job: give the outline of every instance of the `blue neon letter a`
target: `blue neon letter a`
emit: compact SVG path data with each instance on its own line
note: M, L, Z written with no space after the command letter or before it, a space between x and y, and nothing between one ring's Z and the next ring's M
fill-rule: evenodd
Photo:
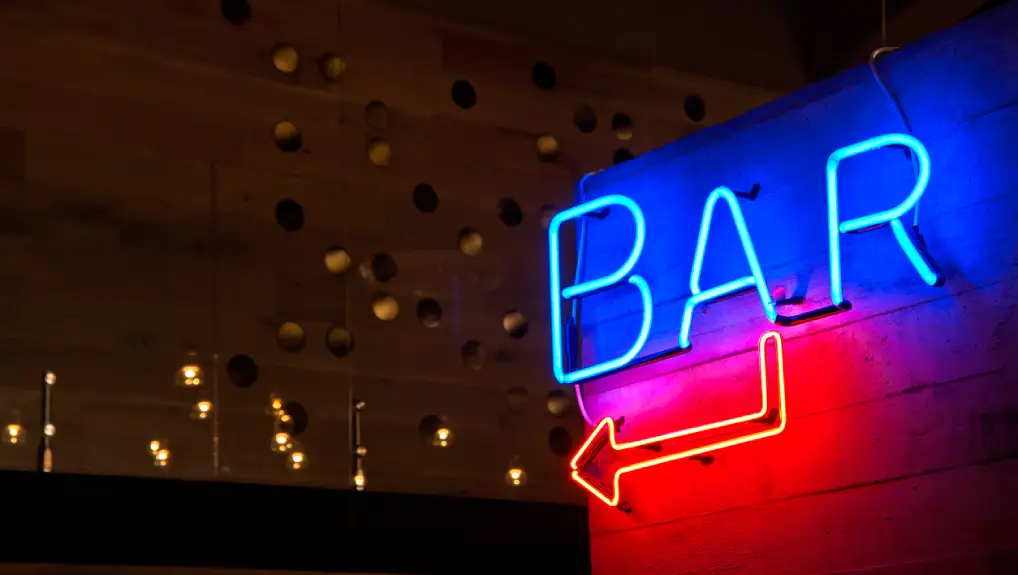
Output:
M619 195L609 195L573 207L555 215L548 227L549 249L553 371L557 380L564 384L575 384L603 373L624 367L637 356L645 344L649 335L652 318L653 304L649 287L641 276L630 273L640 257L645 241L646 225L642 211L632 199ZM564 364L562 324L562 300L576 298L614 286L623 281L636 286L641 296L643 310L641 328L636 341L626 353L616 358L567 373ZM609 206L621 206L632 214L636 225L636 235L630 255L620 268L611 274L561 288L559 245L559 232L563 223Z
M685 303L679 337L680 348L690 348L690 334L693 310L698 304L703 303L736 293L754 286L757 290L767 317L773 323L777 318L776 309L767 287L746 225L735 195L729 188L721 186L714 190L709 196L705 204L690 276L690 287L692 296ZM707 240L716 205L719 199L724 200L730 209L751 273L723 284L704 291L700 289L700 279Z

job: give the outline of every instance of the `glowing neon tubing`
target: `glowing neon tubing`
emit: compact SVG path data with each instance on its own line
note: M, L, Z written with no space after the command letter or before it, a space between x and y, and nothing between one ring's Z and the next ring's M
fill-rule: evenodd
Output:
M690 336L693 310L695 306L756 286L766 317L772 322L777 321L777 311L769 292L751 239L742 212L735 195L729 188L722 186L717 188L709 195L704 208L690 276L690 287L692 295L685 303L679 335L679 344L681 348L691 347ZM700 281L707 242L717 202L723 199L728 206L736 227L750 270L751 274L703 291L700 287Z
M548 236L549 240L550 286L553 372L559 383L573 384L622 367L631 362L643 348L649 336L653 311L653 303L649 286L640 275L629 275L639 259L646 240L646 223L641 209L632 199L619 195L608 195L571 208L555 215L549 225ZM637 339L628 351L619 357L567 373L564 363L561 302L563 298L574 299L594 292L613 287L624 280L636 287L640 294L643 309L641 326ZM629 256L619 269L610 274L561 289L559 245L559 230L565 222L605 208L610 206L619 206L627 209L633 216L635 224L635 237L633 247Z
M937 285L943 281L941 276L932 268L908 236L899 218L916 206L928 187L931 171L931 161L925 146L914 137L906 134L885 134L837 150L829 157L826 169L831 290L831 297L834 305L841 305L844 301L842 279L840 245L840 234L862 231L889 223L898 244L923 281L932 286ZM894 145L910 148L918 164L918 176L913 189L903 201L893 208L840 222L838 212L838 186L837 173L840 162L845 159L884 147Z
M611 417L605 417L592 432L571 460L572 478L592 494L609 506L614 507L618 505L620 500L620 477L627 473L711 452L777 435L785 430L787 419L782 339L778 332L771 331L763 334L759 342L759 356L761 385L764 399L762 412L716 423L692 428L631 442L617 442L615 422ZM767 410L767 381L766 342L772 338L775 344L777 359L779 425L760 432L730 439L621 467L614 472L612 480L612 496L608 497L595 486L584 479L579 470L578 463L588 449L606 426L611 449L617 451L629 449L755 420L764 416Z

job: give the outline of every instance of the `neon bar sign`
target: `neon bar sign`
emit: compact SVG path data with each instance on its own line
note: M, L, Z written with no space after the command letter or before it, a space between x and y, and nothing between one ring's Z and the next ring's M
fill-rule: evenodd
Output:
M828 158L826 168L828 236L831 304L796 316L780 316L771 296L736 195L727 187L721 186L712 191L705 203L690 275L691 297L685 302L676 347L661 353L637 359L648 339L653 319L653 299L650 287L642 276L632 273L641 256L646 240L646 222L640 206L631 198L621 195L604 196L562 211L553 218L548 228L553 372L560 384L576 384L670 355L687 352L692 346L690 335L694 309L699 305L744 292L757 291L764 314L771 322L780 326L795 325L851 309L842 291L841 235L867 232L888 225L898 246L924 282L932 286L943 285L943 280L921 243L911 237L900 218L914 208L926 191L930 178L930 158L924 144L908 134L893 133L872 138L834 151ZM615 288L621 284L628 284L638 289L642 307L641 329L631 347L623 355L584 367L567 367L562 319L562 301L582 298L604 290ZM917 163L917 177L913 188L899 204L889 209L842 221L838 211L838 167L843 160L889 146L900 146L910 150ZM630 253L622 265L610 274L562 287L559 249L561 228L566 222L599 212L610 207L622 208L634 218L635 235ZM720 285L704 288L699 284L711 225L718 207L723 201L735 223L749 273Z

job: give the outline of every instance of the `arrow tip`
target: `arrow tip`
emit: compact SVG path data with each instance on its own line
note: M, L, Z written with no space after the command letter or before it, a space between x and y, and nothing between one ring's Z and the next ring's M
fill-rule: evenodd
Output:
M571 461L572 478L591 493L610 506L617 506L619 502L618 490L616 485L606 486L598 477L598 473L592 469L594 460L605 447L610 445L615 450L615 439L616 427L622 423L622 417L617 424L610 416L602 419L578 450Z

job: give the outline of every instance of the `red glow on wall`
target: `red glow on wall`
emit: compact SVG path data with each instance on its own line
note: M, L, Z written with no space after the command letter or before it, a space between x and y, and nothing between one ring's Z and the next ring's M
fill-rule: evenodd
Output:
M617 428L623 423L608 416L601 420L571 460L572 478L607 505L614 507L620 504L620 479L623 474L679 460L690 458L779 434L786 428L786 418L784 363L782 341L779 333L772 331L762 335L759 342L761 408L756 412L708 424L687 428L630 442L617 442ZM630 450L640 448L658 455L649 458L637 456L637 460L615 466L609 486L604 485L601 478L608 475L597 470L595 460L608 444L615 456L638 453ZM776 356L776 383L768 378L767 343L773 339ZM771 407L775 399L778 406Z

